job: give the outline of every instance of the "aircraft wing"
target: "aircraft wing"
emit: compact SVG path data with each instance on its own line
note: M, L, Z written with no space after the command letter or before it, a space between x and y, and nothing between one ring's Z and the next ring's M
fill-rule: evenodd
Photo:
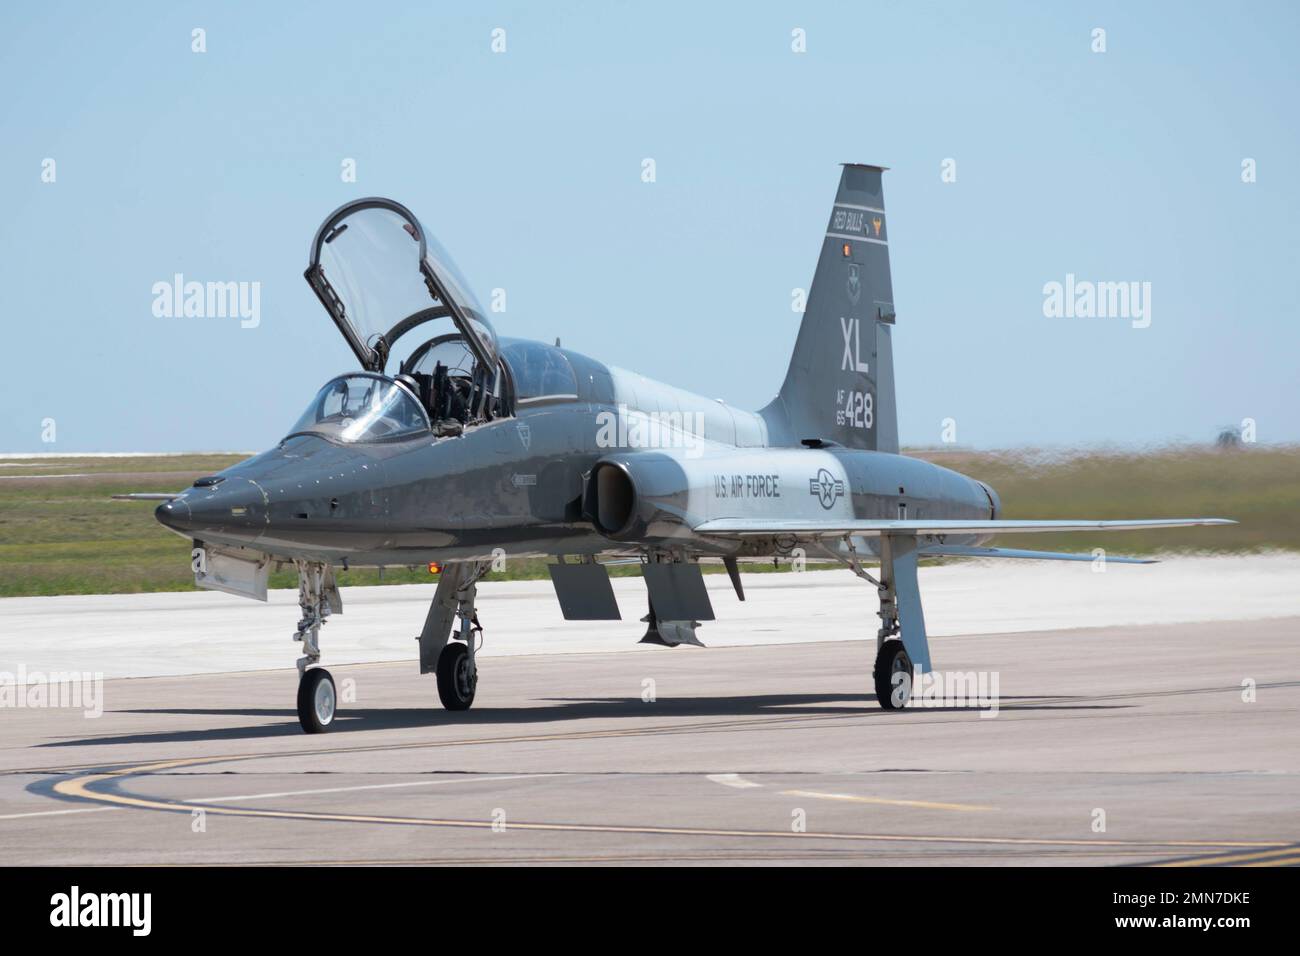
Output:
M1091 562L1097 559L1090 553L1071 553L1018 549L949 545L932 545L919 548L919 555L926 557L951 556L956 557L983 557ZM1122 556L1114 556L1107 554L1104 559L1108 563L1135 564L1159 563L1157 559Z
M815 537L874 536L889 534L936 535L959 534L987 534L1080 531L1107 531L1236 524L1233 520L1217 518L1124 519L1112 520L1061 519L1043 520L1006 519L968 520L944 519L788 519L766 518L723 518L702 522L693 529L696 533L723 536L761 536L775 534L791 534Z

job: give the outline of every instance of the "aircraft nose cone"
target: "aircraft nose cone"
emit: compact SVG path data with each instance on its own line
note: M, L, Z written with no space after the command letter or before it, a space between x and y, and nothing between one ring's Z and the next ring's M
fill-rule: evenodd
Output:
M183 496L164 503L155 512L157 520L168 528L191 537L212 537L242 543L252 542L265 530L267 518L265 499L258 485L247 479L231 477L209 486L190 488Z
M187 535L191 530L191 514L187 503L182 497L161 503L154 512L157 521L171 530Z

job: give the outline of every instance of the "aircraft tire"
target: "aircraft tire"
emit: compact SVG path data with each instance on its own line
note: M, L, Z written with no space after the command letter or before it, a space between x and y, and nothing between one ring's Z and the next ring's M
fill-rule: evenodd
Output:
M477 680L477 675L469 676L468 671L470 664L468 647L463 643L451 642L446 645L440 654L437 666L437 683L440 700L446 709L456 711L468 710L472 705L475 695Z
M884 642L878 651L873 671L873 675L876 697L881 708L887 710L898 710L906 706L911 694L911 685L912 663L901 641L892 639ZM893 684L894 675L900 672L906 673L908 677L905 693L901 694L901 699L895 696L900 691Z
M300 724L305 732L311 734L326 732L333 723L337 706L337 694L333 679L326 669L315 667L305 671L300 680L297 696L297 708Z

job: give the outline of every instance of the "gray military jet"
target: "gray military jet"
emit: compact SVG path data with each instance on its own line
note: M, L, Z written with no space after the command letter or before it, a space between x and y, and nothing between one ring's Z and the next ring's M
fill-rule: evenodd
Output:
M744 599L738 561L800 559L839 562L876 587L879 604L874 682L877 701L888 710L906 705L912 673L932 670L917 575L917 560L931 555L1092 560L1092 556L986 547L992 534L1151 528L1232 523L1219 519L1003 520L998 495L984 482L899 453L892 347L895 320L881 166L845 165L786 377L774 401L757 412L744 411L544 343L500 337L447 252L406 207L381 197L350 202L330 215L315 235L305 277L360 364L326 383L279 445L165 498L155 513L161 523L192 541L197 584L265 600L269 566L289 562L299 571L299 715L304 731L323 732L336 717L335 683L320 663L319 629L341 607L336 568L437 564L442 572L418 642L421 673L434 672L443 706L464 711L476 697L476 584L500 558L545 557L566 620L620 619L605 563L639 562L648 592L647 641L671 646L695 642L699 622L715 619L700 563L725 564L738 598Z

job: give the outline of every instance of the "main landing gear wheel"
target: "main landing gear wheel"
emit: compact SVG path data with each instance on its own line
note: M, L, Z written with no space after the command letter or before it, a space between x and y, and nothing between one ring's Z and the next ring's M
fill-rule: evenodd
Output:
M436 669L439 698L446 709L456 711L468 710L474 701L477 678L468 648L464 643L453 642L447 644L440 654Z
M322 733L330 727L335 717L337 697L335 685L329 672L323 668L315 667L305 671L300 680L297 697L297 707L300 723L305 733Z
M878 703L884 710L898 710L903 708L910 698L912 689L913 666L901 640L890 639L884 642L878 650L873 672L875 691ZM906 677L896 677L901 674Z

